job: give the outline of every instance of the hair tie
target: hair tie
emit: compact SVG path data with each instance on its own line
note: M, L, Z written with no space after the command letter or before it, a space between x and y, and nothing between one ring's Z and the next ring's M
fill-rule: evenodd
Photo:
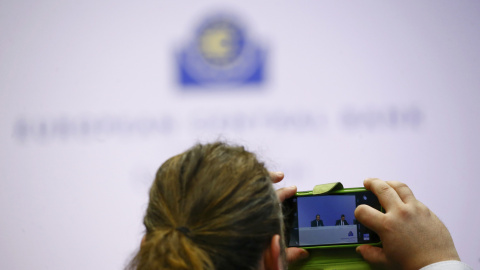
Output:
M187 228L187 227L179 226L181 227L177 227L176 230L180 232L185 235L185 236L190 237L190 231L191 233L190 229Z

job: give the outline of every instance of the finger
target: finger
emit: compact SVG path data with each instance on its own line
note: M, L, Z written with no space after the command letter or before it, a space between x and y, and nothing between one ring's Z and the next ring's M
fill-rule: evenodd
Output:
M289 264L299 260L307 258L309 255L308 251L305 250L300 248L292 247L286 249L286 255L287 263Z
M270 177L272 182L275 183L277 183L281 181L284 177L284 173L282 172L269 172Z
M362 255L362 256L368 263L378 265L382 265L386 266L387 264L387 259L384 252L382 248L372 246L368 245L361 245L356 248L356 252Z
M359 205L355 210L354 214L356 219L362 224L367 227L374 231L378 234L380 235L381 233L383 221L384 217L385 219L385 214L367 205Z
M294 196L297 191L297 187L295 186L289 186L291 187L287 187L276 190L276 192L280 202L282 202L286 199L290 198L290 197Z
M405 184L401 182L397 181L387 181L387 184L391 186L397 193L402 201L405 203L409 203L415 201L416 201L416 199L413 193L409 187Z
M380 202L384 209L388 212L389 209L392 209L399 205L403 203L396 191L389 185L384 181L377 178L369 178L364 180L364 184L365 188L372 191L378 198Z

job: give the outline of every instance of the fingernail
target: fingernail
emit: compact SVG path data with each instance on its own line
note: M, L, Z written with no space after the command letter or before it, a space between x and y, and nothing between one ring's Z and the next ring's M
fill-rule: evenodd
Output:
M300 257L301 259L305 259L309 257L309 253L305 250L303 250L303 251L300 255Z
M288 188L290 189L294 189L298 188L294 185L293 185Z
M361 254L360 251L360 247L357 247L355 251L357 252L355 253Z

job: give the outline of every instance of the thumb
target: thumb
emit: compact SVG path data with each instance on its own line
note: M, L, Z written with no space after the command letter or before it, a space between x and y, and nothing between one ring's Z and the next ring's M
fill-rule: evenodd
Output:
M361 245L356 248L356 252L360 254L364 259L366 261L371 264L377 265L381 265L386 266L387 264L387 259L384 252L382 248L372 246L368 245Z
M306 250L299 248L293 247L291 247L286 249L286 259L289 264L299 260L307 258L309 255L309 254Z

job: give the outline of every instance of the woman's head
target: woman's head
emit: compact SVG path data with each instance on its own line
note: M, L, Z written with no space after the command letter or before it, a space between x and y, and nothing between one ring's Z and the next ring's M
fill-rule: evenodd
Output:
M223 142L203 145L197 145L185 152L169 159L160 167L150 191L150 198L144 221L146 229L146 236L139 252L131 263L131 268L142 269L256 269L261 261L263 252L269 248L273 236L283 232L281 209L267 171L262 163L257 160L254 154L248 152L242 147L227 146Z

